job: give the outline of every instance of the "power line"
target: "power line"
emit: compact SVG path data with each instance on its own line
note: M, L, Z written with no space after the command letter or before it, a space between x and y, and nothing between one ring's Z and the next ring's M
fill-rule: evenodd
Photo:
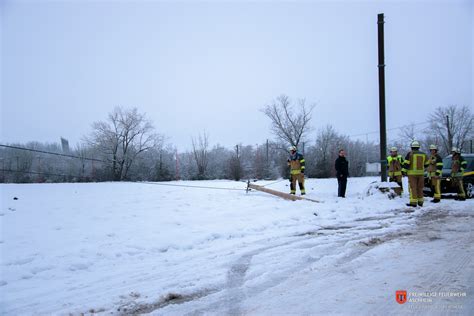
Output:
M75 177L80 178L87 179L88 177L76 175L64 174L47 173L43 172L24 171L20 170L2 169L0 169L0 171L5 172L23 173L27 174L44 175L51 176L70 177Z
M263 185L260 186L264 187L269 186L283 181L287 181L289 179L281 179L276 181Z
M161 183L156 182L138 181L131 181L134 183L138 183L154 185L169 186L180 187L191 188L210 189L229 190L233 190L242 191L247 189L229 188L216 187L204 186L194 186L181 184Z
M389 131L400 129L406 127L413 126L417 126L426 124L430 123L430 121L426 121L424 122L416 123L412 124L408 124L397 127L394 127L392 128L386 130ZM365 135L380 133L378 132L380 131L371 131L373 132L359 133L361 134L348 135L348 137L366 136Z
M83 157L71 155L57 153L40 150L33 149L21 147L6 145L0 144L0 147L3 147L13 149L28 151L40 153L53 155L66 157L79 159L93 161L102 162L106 162L106 161L98 159L92 158Z

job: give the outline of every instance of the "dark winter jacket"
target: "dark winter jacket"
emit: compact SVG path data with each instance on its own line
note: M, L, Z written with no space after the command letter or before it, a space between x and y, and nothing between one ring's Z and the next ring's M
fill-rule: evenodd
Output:
M343 177L347 177L349 176L348 165L349 164L346 158L344 157L339 156L336 160L335 163L336 175L338 178Z

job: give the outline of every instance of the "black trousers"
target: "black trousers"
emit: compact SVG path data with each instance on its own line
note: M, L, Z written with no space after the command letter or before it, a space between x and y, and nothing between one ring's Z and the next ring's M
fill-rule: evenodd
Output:
M346 190L347 184L347 176L344 176L340 177L340 176L337 178L338 182L338 197L345 197Z

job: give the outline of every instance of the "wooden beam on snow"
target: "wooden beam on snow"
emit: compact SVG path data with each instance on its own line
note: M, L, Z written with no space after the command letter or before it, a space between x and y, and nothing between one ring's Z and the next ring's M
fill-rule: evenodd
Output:
M283 198L283 199L295 201L298 200L306 200L319 203L320 201L307 198L301 196L297 196L292 194L285 193L278 191L270 189L248 182L248 189L253 189L267 193Z

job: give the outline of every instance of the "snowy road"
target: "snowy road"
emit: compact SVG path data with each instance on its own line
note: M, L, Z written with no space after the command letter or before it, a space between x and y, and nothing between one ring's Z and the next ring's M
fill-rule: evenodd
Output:
M2 203L0 213L1 241L0 312L7 315L28 314L63 314L72 313L182 315L209 314L221 315L330 314L351 315L358 314L473 315L474 253L474 200L463 202L448 200L418 208L412 213L405 212L407 197L391 199L370 187L373 178L350 179L347 200L335 197L335 179L307 180L308 196L325 202L286 201L261 192L245 193L243 183L226 181L182 182L178 184L238 189L229 191L130 183L15 185L1 185ZM395 299L396 290L407 290L409 301L400 306ZM270 186L276 190L287 191L287 181Z
M271 241L272 245L241 253L240 257L229 266L225 288L194 300L155 309L155 314L246 314L269 315L293 313L302 314L367 314L380 315L415 314L444 315L448 312L470 316L474 310L473 298L432 298L431 302L417 302L405 306L397 304L394 297L396 289L407 289L414 292L461 293L472 295L474 280L474 236L472 229L474 222L474 213L453 213L433 210L417 215L393 214L393 216L370 217L362 218L336 226L325 227L299 235L293 240ZM395 217L401 216L413 221L413 225L393 232L385 233L376 231L389 226Z

